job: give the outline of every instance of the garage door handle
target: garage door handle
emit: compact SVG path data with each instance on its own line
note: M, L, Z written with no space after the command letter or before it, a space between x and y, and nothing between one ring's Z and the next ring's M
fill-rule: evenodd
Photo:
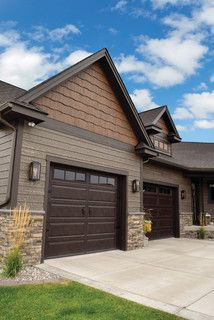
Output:
M84 217L85 213L85 208L82 208L82 214Z

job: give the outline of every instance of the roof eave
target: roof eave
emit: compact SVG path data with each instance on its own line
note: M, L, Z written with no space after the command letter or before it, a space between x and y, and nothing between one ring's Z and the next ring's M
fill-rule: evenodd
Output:
M18 104L11 102L5 104L0 107L0 111L2 115L9 120L14 120L17 118L23 118L29 121L33 121L37 124L45 121L47 117L47 113L45 113L39 110L35 110L31 109L30 108L23 105Z
M171 167L180 169L185 171L189 173L193 173L198 172L198 173L203 172L209 172L214 173L214 168L208 168L190 167L173 162L168 161L164 159L161 159L157 157L153 159L151 159L155 162L157 162L165 165Z

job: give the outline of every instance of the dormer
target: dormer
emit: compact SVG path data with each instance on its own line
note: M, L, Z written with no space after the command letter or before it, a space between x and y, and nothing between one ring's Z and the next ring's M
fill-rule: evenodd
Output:
M167 106L163 106L154 109L148 110L139 114L143 122L147 132L149 135L154 145L155 149L162 153L166 154L170 156L171 154L171 145L181 141L181 137L180 137L175 125L170 114Z

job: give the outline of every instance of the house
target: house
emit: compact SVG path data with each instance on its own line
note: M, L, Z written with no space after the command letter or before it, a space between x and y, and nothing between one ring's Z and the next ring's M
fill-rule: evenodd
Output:
M204 144L206 151L198 161L185 158L183 154L179 156L179 150L186 149L186 144L178 142L181 140L167 108L163 107L143 113L138 114L107 50L103 49L62 72L27 91L0 81L0 255L5 256L9 244L7 236L11 220L11 208L26 203L30 208L34 218L31 233L25 247L25 260L29 263L39 263L42 259L114 249L128 250L143 247L144 235L143 231L144 217L144 207L152 210L154 221L154 230L151 238L179 236L185 225L192 224L193 211L191 202L193 183L195 183L195 194L202 189L209 193L209 201L213 200L213 187L211 171L212 159L202 160L211 152L213 145ZM196 218L205 202L199 202L199 197L195 197L194 212ZM212 204L206 210L213 211Z
M153 223L153 230L149 238L156 239L163 237L177 237L181 236L192 237L196 237L197 228L192 225L198 226L206 214L211 215L210 220L214 221L214 143L182 142L168 109L166 105L139 114L145 126L147 132L153 143L154 147L158 152L158 156L151 159L144 164L143 170L144 192L144 209L152 209L151 212ZM214 237L211 231L210 237ZM212 226L209 227L214 230Z

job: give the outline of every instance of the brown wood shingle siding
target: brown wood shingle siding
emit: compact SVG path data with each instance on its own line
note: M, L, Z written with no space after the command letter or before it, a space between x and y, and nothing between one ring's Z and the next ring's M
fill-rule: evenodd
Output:
M112 87L99 64L95 63L90 67L77 75L51 90L42 97L38 99L35 103L45 111L49 113L49 117L105 136L134 145L137 145L137 139L128 120L125 115L121 105L114 93Z
M157 122L157 126L161 127L163 131L166 135L169 133L169 130L163 118L159 118L161 119Z
M69 135L40 127L30 128L26 125L24 129L20 173L18 193L18 203L26 202L33 210L43 210L45 189L47 156L53 156L74 161L82 162L96 166L115 169L116 170L125 170L128 174L128 207L129 211L140 211L140 194L132 192L131 184L133 179L140 179L140 157L133 152L121 150ZM41 162L42 167L41 176L41 181L31 183L28 179L28 171L29 163L34 160Z
M0 202L1 204L4 200L5 201L8 189L11 162L12 160L12 148L14 132L10 129L4 129L0 129Z

